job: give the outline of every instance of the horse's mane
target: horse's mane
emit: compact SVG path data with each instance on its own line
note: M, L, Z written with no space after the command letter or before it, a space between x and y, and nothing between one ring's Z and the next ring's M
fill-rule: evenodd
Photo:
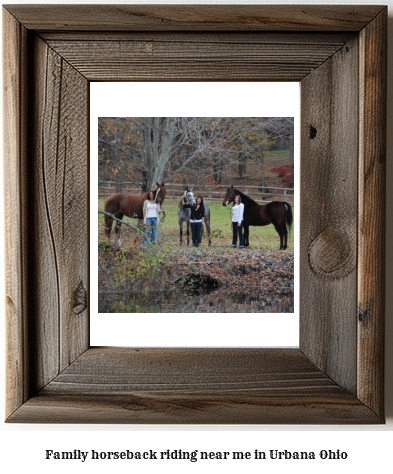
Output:
M236 189L234 189L235 193L239 195L240 195L242 203L245 204L245 203L251 205L258 205L258 203L254 200L240 191Z
M150 192L153 192L155 198L157 193L158 187L157 187L154 189L149 190L144 193L141 194L146 194L147 192L147 196Z

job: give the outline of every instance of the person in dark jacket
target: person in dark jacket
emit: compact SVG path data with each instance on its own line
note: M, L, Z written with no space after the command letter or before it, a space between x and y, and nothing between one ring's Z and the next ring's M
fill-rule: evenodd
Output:
M186 208L190 208L191 212L190 223L192 236L193 246L198 247L201 243L202 234L202 230L204 222L204 207L203 198L199 195L196 199L196 206L191 206L190 204L186 204L183 197L183 206Z

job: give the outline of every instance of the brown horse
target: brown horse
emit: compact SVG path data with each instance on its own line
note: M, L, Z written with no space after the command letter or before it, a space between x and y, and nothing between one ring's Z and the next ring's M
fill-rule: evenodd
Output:
M109 196L105 202L105 211L113 215L119 219L123 219L123 216L132 217L136 217L139 219L143 219L143 204L148 198L149 191L139 195L135 195L124 193L116 193ZM155 201L162 206L166 192L164 183L161 184L157 183L157 188L153 190ZM111 233L113 219L109 216L105 214L105 235L109 240ZM120 237L120 233L121 223L116 220L115 231L118 240Z
M291 227L293 219L292 208L288 202L274 201L264 205L259 204L243 193L231 186L227 191L223 201L223 206L227 206L229 203L234 201L236 195L240 195L241 201L244 205L244 242L245 246L249 246L249 226L264 226L269 224L273 224L280 238L280 250L285 250L287 246L288 231Z

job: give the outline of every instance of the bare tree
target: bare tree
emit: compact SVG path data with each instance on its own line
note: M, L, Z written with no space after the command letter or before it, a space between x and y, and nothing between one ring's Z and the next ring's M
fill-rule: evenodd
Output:
M144 190L152 189L156 182L171 181L185 175L198 179L202 171L205 180L220 183L224 169L233 166L240 170L239 163L244 173L247 160L255 160L261 164L261 184L264 183L265 171L264 154L272 140L288 136L293 128L293 119L281 118L224 118L150 117L148 118L103 118L99 120L100 163L103 169L110 169L117 179L130 180L131 177L139 176Z

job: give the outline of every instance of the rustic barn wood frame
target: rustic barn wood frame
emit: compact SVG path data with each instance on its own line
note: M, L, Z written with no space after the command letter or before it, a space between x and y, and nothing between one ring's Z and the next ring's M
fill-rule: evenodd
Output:
M7 421L18 423L200 423L207 424L324 423L371 424L384 422L383 381L384 301L384 246L386 47L387 8L382 6L216 6L10 5L3 8L4 35L5 125L7 316ZM89 274L89 81L206 81L299 81L301 85L301 304L299 349L140 349L89 347Z

